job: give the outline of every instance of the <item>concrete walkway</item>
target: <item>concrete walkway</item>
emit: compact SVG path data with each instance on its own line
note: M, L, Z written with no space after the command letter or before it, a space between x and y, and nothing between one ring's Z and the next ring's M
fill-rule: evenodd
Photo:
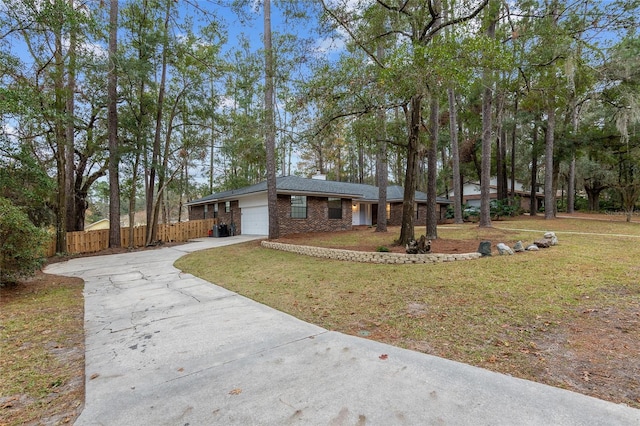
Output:
M205 238L185 245L126 254L81 258L50 265L45 272L80 277L85 280L86 405L76 425L512 425L640 425L639 410L455 362L316 327L173 268L173 262L188 252L245 241L252 237L239 236L227 238ZM211 267L232 267L234 260L211 257Z

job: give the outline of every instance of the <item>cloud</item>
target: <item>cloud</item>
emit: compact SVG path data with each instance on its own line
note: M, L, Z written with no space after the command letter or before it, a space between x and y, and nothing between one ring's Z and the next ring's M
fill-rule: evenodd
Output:
M335 53L339 53L345 49L346 43L343 37L325 37L327 38L318 39L315 44L314 51L319 54L325 55L329 55Z

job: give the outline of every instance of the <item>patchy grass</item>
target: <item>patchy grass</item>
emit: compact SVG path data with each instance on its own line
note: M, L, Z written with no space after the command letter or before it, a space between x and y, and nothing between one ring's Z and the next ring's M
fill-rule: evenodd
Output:
M80 411L84 398L84 349L82 280L39 273L34 278L15 285L0 288L0 386L0 425L45 424L61 424L71 422Z
M473 261L423 265L383 265L351 263L313 258L261 248L256 242L193 253L177 261L176 267L287 313L329 329L360 336L490 369L496 371L571 389L597 397L640 407L640 326L640 268L636 265L640 255L640 226L636 223L591 221L574 219L543 220L533 218L494 222L494 228L482 229L473 224L439 226L439 239L477 247L477 242L484 239L511 244L519 239L528 244L548 230L556 231L561 245L547 249L508 256L494 256ZM351 233L305 235L300 244L375 250L378 246L391 246L399 232L382 234L360 229ZM613 351L609 340L619 343Z

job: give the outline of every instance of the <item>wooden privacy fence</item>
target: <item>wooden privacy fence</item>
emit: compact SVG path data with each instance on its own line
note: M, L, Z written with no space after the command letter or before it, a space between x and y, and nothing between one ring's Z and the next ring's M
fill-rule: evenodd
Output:
M164 242L185 242L190 239L208 236L210 231L217 222L217 219L203 219L170 224L158 224L157 235L157 240ZM67 233L67 253L88 253L97 252L109 248L109 229L103 230L80 231ZM121 247L139 247L145 245L146 225L133 228L133 244L130 244L129 227L121 228ZM55 235L45 249L45 256L50 257L56 254L56 242Z

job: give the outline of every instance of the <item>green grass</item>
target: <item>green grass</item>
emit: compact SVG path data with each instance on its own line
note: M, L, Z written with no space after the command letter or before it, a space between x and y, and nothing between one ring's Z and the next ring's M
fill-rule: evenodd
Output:
M262 248L256 242L193 253L177 261L176 267L260 302L326 328L356 335L368 334L370 338L534 380L544 366L543 356L531 356L540 341L560 325L579 320L583 310L615 306L619 310L636 306L640 300L640 225L621 222L601 222L572 219L545 220L521 218L517 220L494 222L494 229L481 229L474 224L440 226L438 232L441 239L489 239L494 243L522 240L525 244L541 237L544 231L556 231L560 245L534 252L520 253L513 256L494 256L471 261L421 265L378 265L325 260ZM359 233L322 234L304 244L334 247L348 247L362 244L361 238L372 238L371 247L390 246L398 234Z
M17 425L42 420L43 416L58 415L61 409L73 404L78 405L82 400L82 386L79 393L68 388L72 383L83 378L76 377L83 372L83 314L82 281L77 279L70 280L65 278L58 282L54 276L42 275L15 287L0 287L0 383L0 396L7 398L0 407L0 424Z

